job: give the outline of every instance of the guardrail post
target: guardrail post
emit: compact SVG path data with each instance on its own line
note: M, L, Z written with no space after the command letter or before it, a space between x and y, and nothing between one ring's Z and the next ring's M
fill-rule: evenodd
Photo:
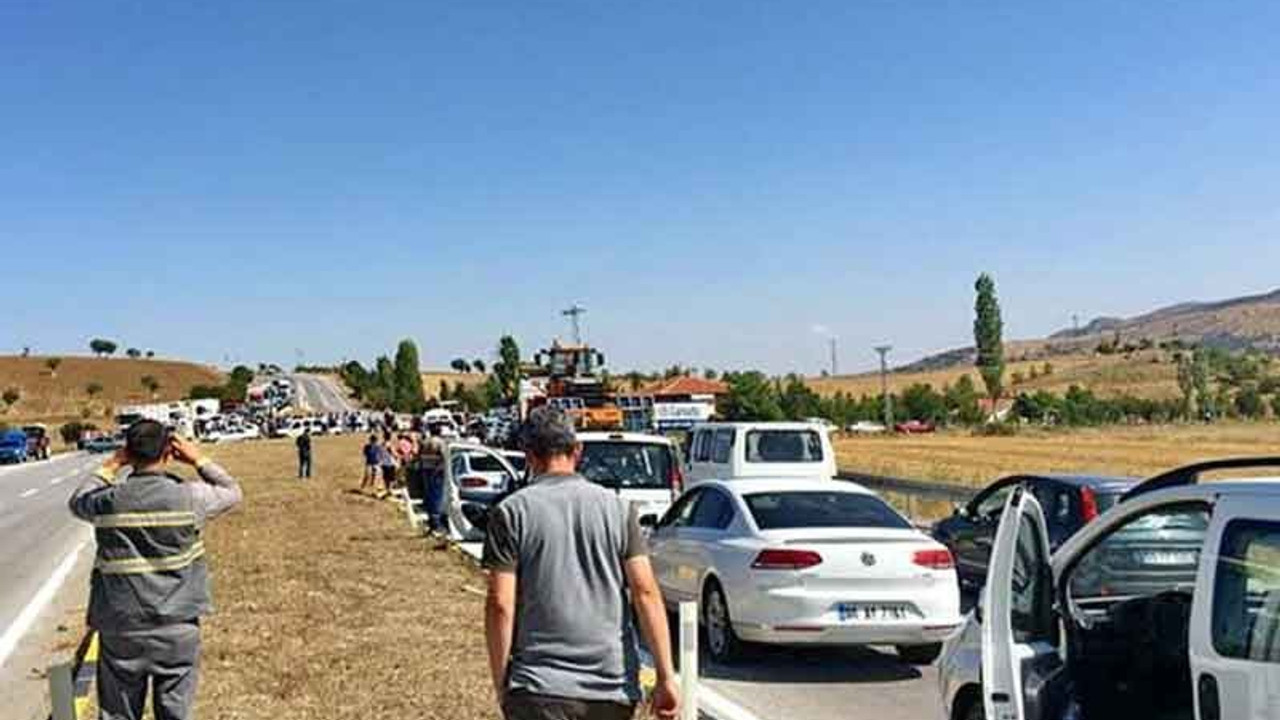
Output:
M414 502L406 488L401 488L399 492L407 514L409 523L412 528L416 529L420 529L420 522L414 506Z
M699 715L697 694L699 673L698 666L698 604L694 602L681 602L679 608L679 635L681 691L681 705L680 720L698 720Z
M51 667L49 671L49 685L51 705L51 720L76 720L75 699L72 663L63 663Z

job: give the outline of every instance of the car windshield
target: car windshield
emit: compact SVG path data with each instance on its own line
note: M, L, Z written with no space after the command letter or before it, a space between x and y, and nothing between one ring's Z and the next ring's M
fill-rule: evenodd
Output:
M1095 498L1096 506L1099 513L1104 513L1116 505L1124 495L1124 491L1112 493L1096 493Z
M506 468L502 464L497 458L484 454L475 454L470 456L469 461L470 467L472 472L485 473L497 473L506 472Z
M811 430L753 430L746 433L746 461L756 463L782 463L821 462L823 458L822 444L818 432Z
M673 466L673 460L670 448L661 444L620 441L584 442L582 457L578 467L578 472L591 481L606 487L622 489L635 488L666 489L670 486L670 473Z
M878 528L909 529L913 526L875 495L844 492L801 491L797 492L755 493L746 495L745 499L757 526L762 530L800 528Z

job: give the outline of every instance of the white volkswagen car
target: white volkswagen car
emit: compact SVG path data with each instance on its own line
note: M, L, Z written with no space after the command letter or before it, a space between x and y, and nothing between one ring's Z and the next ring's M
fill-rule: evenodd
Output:
M851 482L789 478L703 481L681 496L652 531L652 560L666 602L699 601L710 655L719 662L732 662L746 642L791 645L894 645L904 660L922 665L934 661L944 640L961 624L959 589L953 561L948 549L918 530L874 493Z

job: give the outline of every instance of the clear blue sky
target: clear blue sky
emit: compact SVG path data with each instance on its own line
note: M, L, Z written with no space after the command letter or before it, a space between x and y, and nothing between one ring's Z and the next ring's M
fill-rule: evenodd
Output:
M417 339L428 364L490 353L500 333L513 332L528 351L567 331L558 309L582 301L588 337L606 349L616 370L686 364L816 372L826 360L817 324L840 336L844 368L868 367L875 342L892 341L899 361L969 341L973 277L984 268L996 274L1011 337L1035 336L1069 325L1071 315L1132 314L1169 302L1230 296L1280 286L1280 58L1275 51L1280 5L1273 2L578 2L11 2L0 5L0 242L3 255L1 350L76 351L94 334L202 361L308 360L371 359L404 335Z

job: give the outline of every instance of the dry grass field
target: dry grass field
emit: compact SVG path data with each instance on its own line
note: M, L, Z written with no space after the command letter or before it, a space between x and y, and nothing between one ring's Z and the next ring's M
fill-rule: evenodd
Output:
M198 384L221 384L223 375L213 367L184 362L120 358L105 359L79 356L59 356L62 361L54 375L46 365L46 357L0 357L0 391L12 387L19 391L21 398L8 413L0 414L2 422L37 421L57 423L81 418L83 409L90 408L94 418L101 419L116 404L151 402L151 395L141 383L143 376L151 375L160 385L156 398L162 402L185 397L191 386ZM94 397L86 390L91 383L102 385L102 391Z
M1179 396L1176 367L1168 353L1156 350L1137 352L1128 357L1121 355L1106 356L1087 354L1063 356L1026 362L1009 362L1005 380L1011 392L1045 390L1062 395L1072 383L1090 389L1102 397L1112 397L1124 394L1154 399L1165 399ZM967 374L981 388L981 381L976 371L967 365L942 370L908 373L890 373L889 378L890 392L898 392L915 383L928 383L938 390ZM807 379L808 384L820 394L829 395L839 391L855 396L879 394L881 390L879 373ZM1046 362L1053 364L1053 374L1029 379L1032 366L1039 372ZM1014 386L1011 380L1013 373L1020 373L1028 379Z
M913 436L843 437L834 441L840 468L896 477L926 479L981 486L1001 476L1018 472L1099 472L1108 474L1144 476L1197 460L1246 455L1280 455L1280 424L1270 422L1193 426L1114 427L1093 429L1042 431L1026 431L1014 437L980 437L960 432Z
M421 372L425 397L429 399L437 399L440 394L440 385L442 381L447 382L451 391L460 382L467 387L475 387L483 384L487 380L488 374L474 372L462 373L450 370L429 370Z
M489 684L482 628L483 576L454 551L443 549L410 530L398 506L350 492L360 481L360 437L315 439L315 478L305 483L294 479L294 450L289 442L261 442L215 448L212 455L242 480L247 498L242 509L213 523L207 531L217 611L206 623L204 667L197 715L214 720L417 718L467 720L497 717Z

